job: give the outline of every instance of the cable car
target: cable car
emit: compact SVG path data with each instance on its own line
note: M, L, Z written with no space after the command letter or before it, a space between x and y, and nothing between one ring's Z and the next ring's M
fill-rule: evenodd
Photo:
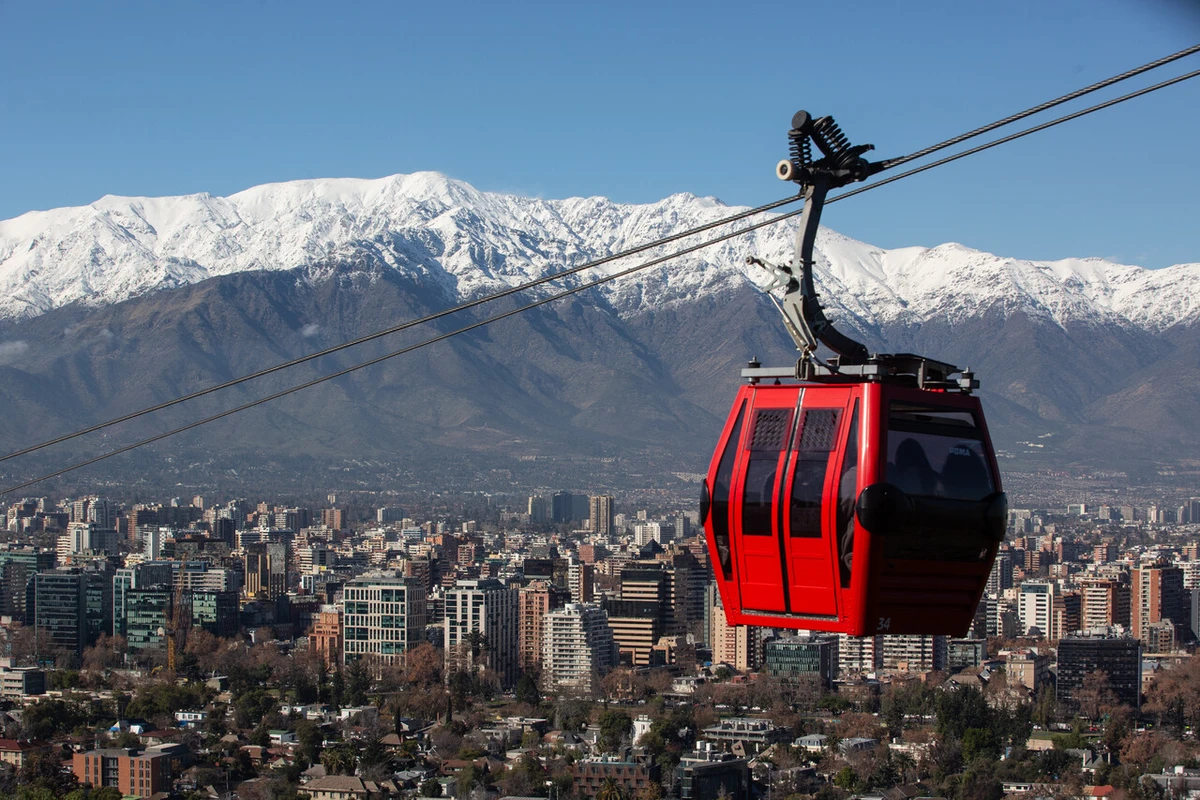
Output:
M711 461L701 499L701 517L724 610L730 623L837 632L860 636L880 633L965 635L971 624L1006 527L1007 504L972 372L913 354L869 354L863 345L836 331L822 313L812 281L812 250L826 191L872 174L874 167L861 157L871 146L852 147L830 117L814 120L802 110L792 119L792 158L778 165L779 177L802 184L806 202L797 239L794 268L748 259L773 273L772 288L786 289L779 309L802 354L794 368L764 368L754 360L741 374L750 381L739 390ZM838 355L825 361L816 357L818 343ZM808 141L817 144L824 158L813 162Z

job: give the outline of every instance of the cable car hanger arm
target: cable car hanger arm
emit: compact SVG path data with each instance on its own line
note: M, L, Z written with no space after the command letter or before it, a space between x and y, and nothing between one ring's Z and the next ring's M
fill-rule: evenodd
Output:
M774 279L770 288L784 287L785 291L782 301L777 303L784 317L786 326L806 362L814 357L818 344L824 344L839 355L839 364L864 365L871 356L865 346L838 331L824 314L813 279L813 253L822 211L829 191L867 178L885 169L885 164L868 162L862 155L874 149L873 145L852 145L831 116L814 119L802 109L793 116L789 138L791 157L778 163L776 170L778 178L800 184L805 203L796 237L794 260L790 267L771 265L755 257L747 260L770 270ZM812 151L813 143L823 156L814 161Z

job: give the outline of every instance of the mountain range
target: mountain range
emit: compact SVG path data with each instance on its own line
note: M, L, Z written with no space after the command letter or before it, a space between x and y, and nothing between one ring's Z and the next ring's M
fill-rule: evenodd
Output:
M0 449L7 451L730 215L741 209L682 193L648 205L619 204L600 197L547 200L484 192L433 172L373 180L314 180L259 186L228 197L104 198L88 206L33 212L0 223L0 394L10 413L0 416ZM340 480L368 489L440 484L491 490L527 485L620 486L703 472L743 364L750 356L775 365L794 362L795 351L762 287L767 274L744 263L750 253L779 263L790 260L795 221L788 220L406 355L63 478L59 488L102 482L232 486L241 481L315 487ZM1193 423L1200 415L1200 263L1150 270L1093 259L1035 262L999 257L957 244L884 250L823 229L817 243L817 282L830 317L877 351L922 353L975 369L1003 465L1016 469L1098 469L1150 474L1190 469L1200 438ZM0 466L7 481L59 466L529 302L513 297L398 334L143 420ZM671 245L552 282L528 294L538 298L670 251Z

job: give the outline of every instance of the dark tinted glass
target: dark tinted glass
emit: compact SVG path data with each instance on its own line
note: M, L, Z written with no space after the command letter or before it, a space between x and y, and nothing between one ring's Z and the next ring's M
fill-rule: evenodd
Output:
M926 407L905 403L892 403L889 415L887 480L909 494L972 501L981 500L996 490L994 480L984 446L983 435L971 411Z
M779 454L786 446L792 419L792 409L760 409L755 414L750 446L750 461L747 468L742 503L742 534L749 536L769 536L772 532L772 515L777 491L776 480L778 468Z
M745 407L744 402L738 410L736 421L719 463L712 494L712 508L710 516L710 524L717 547L717 558L725 578L729 579L732 574L731 553L730 549L729 508L731 483L734 465L739 444Z
M840 411L836 409L810 409L803 411L797 437L798 449L790 505L790 535L795 538L819 538L821 534L821 511L823 500L822 496L829 461L836 435Z

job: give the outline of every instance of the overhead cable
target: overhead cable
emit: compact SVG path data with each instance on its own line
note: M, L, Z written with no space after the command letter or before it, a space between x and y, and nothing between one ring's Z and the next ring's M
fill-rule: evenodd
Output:
M886 170L921 158L1020 120L1144 73L1193 54L1200 53L1200 43L1173 54L1156 60L1033 107L903 157L883 160Z
M466 326L264 397L102 454L2 490L1 496L196 428L302 390L399 356L617 279L625 277L710 246L802 214L802 208L736 230L626 269L540 299L521 307L489 317ZM1199 76L1200 70L1196 70L1126 94L984 144L843 193L827 201L833 203L1037 132ZM535 283L541 283L594 266L598 261L541 279ZM516 288L472 302L474 305L514 293ZM765 207L735 215L739 221ZM640 246L639 252L662 244L665 240ZM777 206L792 202L794 197L768 205ZM721 223L710 223L710 228ZM681 234L669 240L677 240ZM439 316L450 312L439 312Z
M362 344L498 299L533 288L551 281L689 237L798 201L800 196L792 196L598 259L561 271L379 331L251 373L17 450L0 456L0 462L9 460L159 411ZM883 161L886 170L921 158L941 150L1157 68L1200 51L1200 45L1195 45L1070 93L905 156ZM891 182L911 173L905 173L872 185ZM938 161L926 168L948 162ZM1042 128L1027 130L1023 135Z

